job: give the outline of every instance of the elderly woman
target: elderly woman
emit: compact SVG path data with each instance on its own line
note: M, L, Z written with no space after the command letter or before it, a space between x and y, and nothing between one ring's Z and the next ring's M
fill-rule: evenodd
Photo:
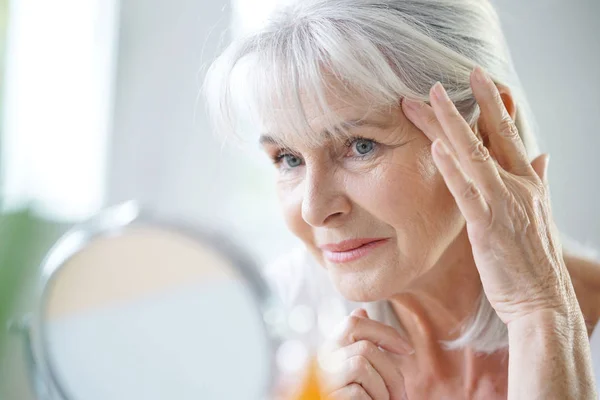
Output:
M331 399L550 399L596 399L589 337L600 316L600 266L590 261L563 253L552 217L547 182L548 155L539 155L527 105L509 56L497 16L488 0L303 0L281 9L263 29L232 43L210 68L205 85L211 114L220 128L237 131L244 126L261 131L260 142L278 170L278 193L289 229L302 240L342 297L371 306L353 311L330 341L324 362L324 388ZM278 264L277 283L289 300L319 305L318 276L306 261L304 266L292 262Z

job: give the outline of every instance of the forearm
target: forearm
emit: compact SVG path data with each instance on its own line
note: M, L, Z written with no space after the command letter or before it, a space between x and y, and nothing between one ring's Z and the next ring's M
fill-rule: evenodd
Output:
M512 322L508 325L509 337L509 360L508 399L597 399L590 356L589 342L583 318L575 307L573 312L543 312Z

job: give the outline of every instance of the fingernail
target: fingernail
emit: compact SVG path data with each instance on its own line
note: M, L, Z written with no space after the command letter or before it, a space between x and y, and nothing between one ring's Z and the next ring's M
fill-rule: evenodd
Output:
M442 156L447 156L449 153L448 149L444 143L441 139L436 139L434 143L434 149Z
M363 317L367 317L368 319L368 315L366 311L362 308L358 308L354 310L353 310L350 315L354 316Z
M547 179L548 174L547 176L548 169L550 158L550 154L547 154L546 157L546 161L544 171L544 175Z
M477 82L481 83L485 83L488 81L488 77L484 70L478 65L473 69L474 76Z
M447 101L449 101L449 98L442 84L439 81L434 84L433 88L433 92L435 96L436 96L438 100Z

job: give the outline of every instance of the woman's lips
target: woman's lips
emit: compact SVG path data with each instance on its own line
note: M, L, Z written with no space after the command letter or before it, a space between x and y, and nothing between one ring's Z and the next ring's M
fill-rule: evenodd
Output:
M390 239L384 238L382 239L356 239L348 240L335 244L330 244L321 246L325 258L329 261L335 263L344 263L354 261L367 255L374 249L387 243Z

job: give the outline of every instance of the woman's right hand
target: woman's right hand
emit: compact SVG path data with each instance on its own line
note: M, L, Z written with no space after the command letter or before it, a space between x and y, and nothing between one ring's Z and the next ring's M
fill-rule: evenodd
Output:
M320 361L323 378L321 385L327 400L400 400L406 399L403 377L398 364L398 357L414 353L412 348L394 328L369 318L364 309L356 309L346 319L336 335L325 345L324 349L320 354Z

